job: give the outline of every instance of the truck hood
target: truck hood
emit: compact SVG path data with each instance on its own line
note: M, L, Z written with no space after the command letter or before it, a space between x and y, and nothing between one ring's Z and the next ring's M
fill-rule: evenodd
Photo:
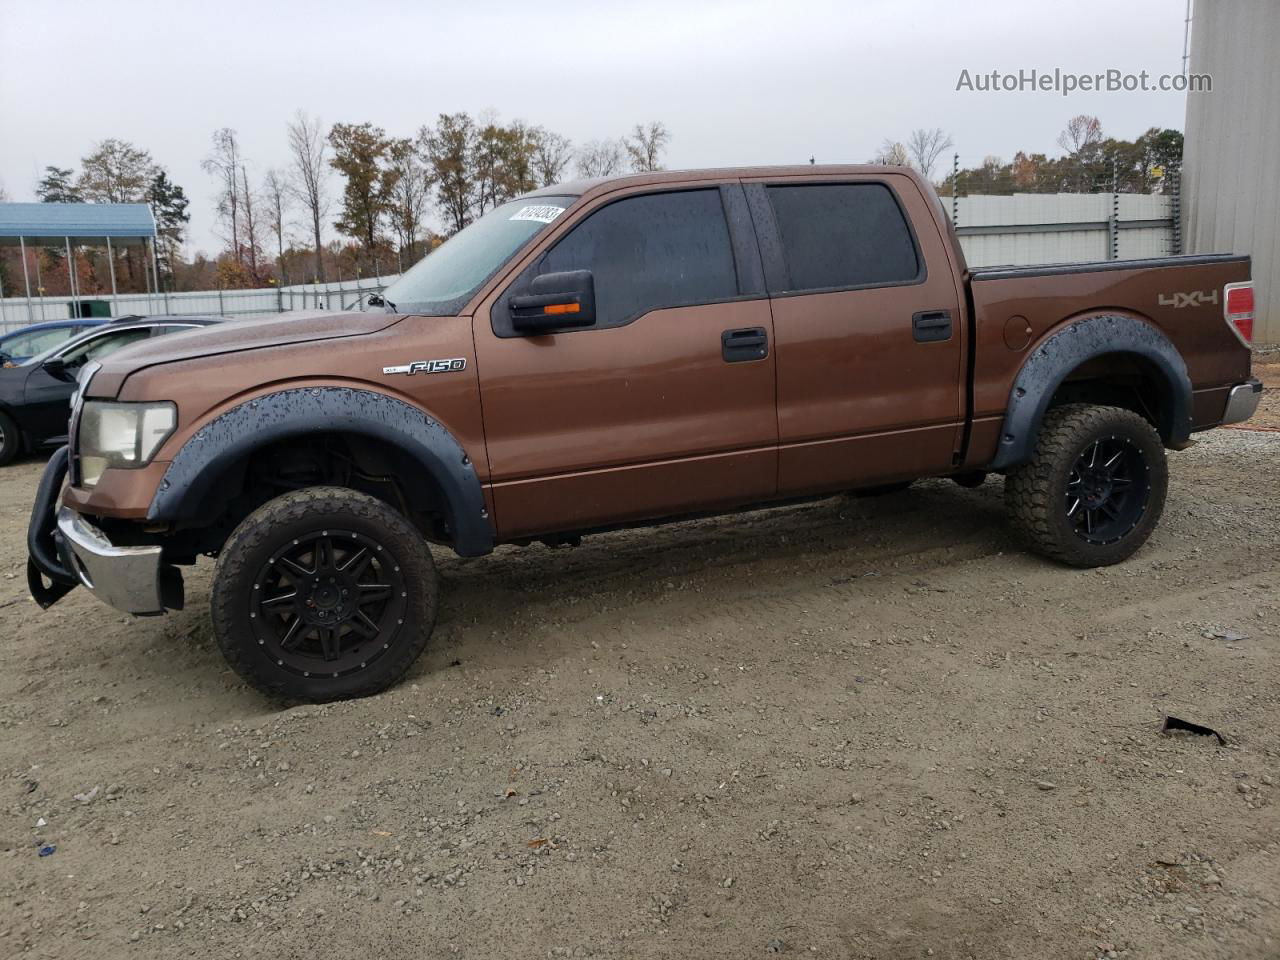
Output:
M354 337L378 332L400 322L405 315L376 312L358 312L342 313L318 312L309 314L289 313L267 318L237 320L163 336L127 347L104 358L93 380L92 394L114 396L126 377L143 369L162 364L270 347Z

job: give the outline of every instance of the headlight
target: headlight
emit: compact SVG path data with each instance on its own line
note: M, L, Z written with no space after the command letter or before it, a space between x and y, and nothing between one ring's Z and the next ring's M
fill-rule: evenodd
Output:
M147 465L162 444L174 430L177 421L176 406L170 402L146 403L124 403L89 400L84 402L78 432L78 448L81 482L86 486L94 486L108 467L135 468Z

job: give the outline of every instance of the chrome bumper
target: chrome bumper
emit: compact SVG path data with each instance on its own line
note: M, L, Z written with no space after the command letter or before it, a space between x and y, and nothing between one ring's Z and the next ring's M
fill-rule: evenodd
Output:
M60 550L65 566L75 574L81 584L110 606L131 614L155 614L164 612L165 605L162 599L162 548L157 546L121 547L113 545L104 533L79 514L64 506L59 509L57 517Z
M1258 407L1262 391L1262 383L1255 378L1247 382L1233 387L1229 393L1222 424L1227 425L1246 421L1252 417Z

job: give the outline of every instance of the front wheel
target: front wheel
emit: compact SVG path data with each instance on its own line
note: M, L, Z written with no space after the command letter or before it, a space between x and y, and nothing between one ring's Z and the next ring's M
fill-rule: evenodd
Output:
M1095 567L1118 563L1128 558L1146 541L1161 516L1167 492L1168 474L1164 447L1152 424L1136 413L1119 407L1071 404L1048 410L1031 460L1009 471L1005 484L1006 504L1015 522L1034 550L1073 567Z
M8 465L22 452L22 439L19 429L14 421L7 413L0 411L0 466Z
M437 608L437 574L424 538L403 516L380 500L346 488L318 487L278 496L252 513L233 531L218 560L211 597L214 634L229 664L248 682L268 695L316 703L375 694L399 680L423 651L433 627Z

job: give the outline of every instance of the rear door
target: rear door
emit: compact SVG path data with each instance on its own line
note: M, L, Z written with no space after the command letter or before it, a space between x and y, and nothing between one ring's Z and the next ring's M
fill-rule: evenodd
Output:
M514 280L485 300L475 319L476 352L496 524L503 539L672 515L768 498L776 489L776 427L772 322L743 188L736 182L671 188L635 188L604 196L573 221L558 225L537 251L527 256ZM589 269L594 279L598 319L593 327L536 336L521 336L512 331L507 301L538 274Z
M775 330L779 433L779 496L874 484L942 472L950 468L961 441L963 406L963 334L958 290L945 243L925 197L909 177L890 174L864 177L753 179L745 183L761 241Z

